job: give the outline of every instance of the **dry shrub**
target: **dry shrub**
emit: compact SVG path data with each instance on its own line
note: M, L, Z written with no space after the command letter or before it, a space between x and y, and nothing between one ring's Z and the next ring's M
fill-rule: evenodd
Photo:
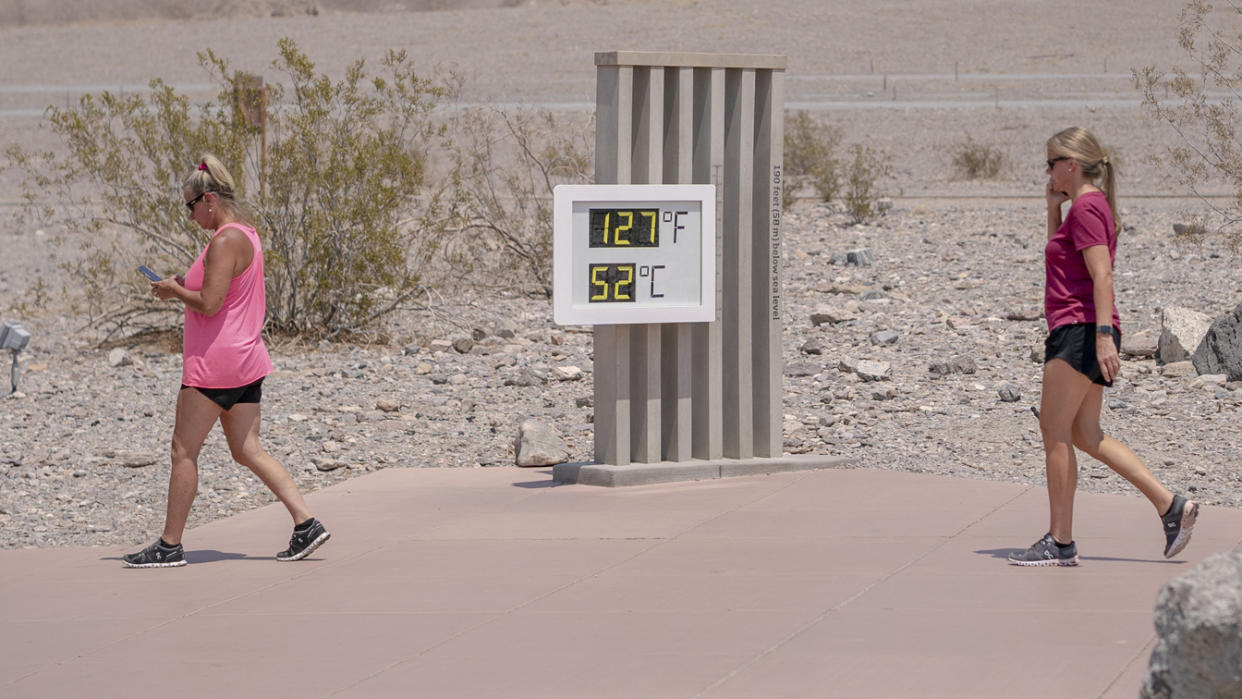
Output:
M846 211L855 223L865 223L882 213L877 204L882 194L879 184L892 175L891 160L887 154L877 149L861 144L853 144L849 150L851 156L846 167L845 198Z
M782 193L784 207L790 206L797 191L809 186L827 203L836 199L841 189L843 164L836 155L842 139L841 130L835 126L818 121L804 111L794 112L785 122L783 174L786 185Z
M809 186L827 203L843 197L844 207L855 223L866 222L881 213L876 204L881 195L881 182L892 175L891 160L884 151L861 144L850 145L844 158L838 155L843 139L842 132L838 127L816 120L803 111L793 113L786 119L784 143L784 175L786 185L781 193L784 207L790 206L797 191Z
M994 179L998 177L1006 164L1007 160L1003 152L995 146L975 142L972 137L968 134L965 142L954 147L952 162L955 170L959 178L968 180L987 179Z
M1187 63L1201 69L1193 75L1176 66L1167 73L1152 65L1133 70L1132 77L1135 87L1143 93L1144 105L1151 116L1169 125L1179 137L1180 144L1168 148L1167 159L1189 188L1220 223L1215 228L1235 249L1242 244L1242 230L1238 225L1242 220L1242 132L1240 128L1239 98L1242 94L1242 8L1232 1L1228 10L1217 11L1203 0L1189 0L1179 15L1178 42L1188 58ZM1233 198L1224 206L1207 196L1212 188L1223 184L1232 190ZM1200 216L1194 226L1197 238L1204 229Z
M67 281L57 293L80 304L90 326L109 336L176 326L180 307L154 301L134 269L140 262L164 273L186 269L207 241L207 234L185 216L180 183L203 153L217 153L238 180L238 195L248 205L265 244L269 328L330 337L361 330L421 293L420 268L436 247L424 240L436 234L423 225L418 196L424 182L424 154L439 135L428 116L439 100L453 93L449 82L420 77L404 52L388 52L374 75L358 60L339 79L317 72L313 63L291 40L283 39L273 66L287 81L268 85L271 108L266 110L266 154L261 153L258 120L243 107L239 95L252 97L249 76L231 70L227 62L208 50L198 58L220 90L214 99L199 105L157 78L146 94L86 94L76 106L47 108L46 125L63 140L65 154L28 152L17 144L7 147L8 164L23 174L26 216L58 230L74 254L61 258Z
M525 110L512 113L477 107L458 114L453 135L451 190L446 196L450 212L444 227L446 232L445 259L463 274L463 280L476 288L499 289L550 296L552 292L553 188L560 184L585 184L593 181L593 120L556 116L547 111Z

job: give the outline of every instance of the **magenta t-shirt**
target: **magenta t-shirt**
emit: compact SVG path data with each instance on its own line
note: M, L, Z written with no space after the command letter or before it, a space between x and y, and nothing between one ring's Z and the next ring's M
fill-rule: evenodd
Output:
M263 256L259 237L253 228L237 224L228 224L214 233L213 238L224 228L233 227L242 231L253 246L253 259L247 269L231 280L223 304L217 313L209 317L186 306L183 342L183 385L204 388L235 388L250 384L272 372L273 366L261 336L266 311ZM201 291L204 276L205 247L185 275L185 289Z
M1113 217L1104 194L1097 190L1082 195L1073 202L1062 224L1048 242L1045 249L1046 282L1045 287L1045 314L1049 331L1064 325L1082 323L1097 324L1097 316L1094 304L1094 286L1082 253L1088 246L1107 245L1110 257L1110 265L1115 263L1117 239ZM1111 326L1120 329L1119 315L1114 301Z

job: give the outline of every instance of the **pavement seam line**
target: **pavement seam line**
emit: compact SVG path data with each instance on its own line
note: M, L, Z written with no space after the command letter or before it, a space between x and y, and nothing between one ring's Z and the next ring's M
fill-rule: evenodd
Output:
M946 537L936 546L904 564L897 569L873 582L846 599L830 607L810 621L774 643L713 682L697 693L692 695L692 699L703 697L749 668L781 647L817 625L832 614L842 609L861 597L934 553L974 525L1021 497L1036 486L1026 485L1018 493L998 504L977 518L965 524L957 531Z
M245 592L185 612L144 628L77 654L72 657L60 660L49 666L38 667L28 674L16 678L3 686L10 686L39 674L45 670L53 670L65 664L85 658L113 646L151 633L220 605L251 595L312 575L314 571L310 570L280 581L271 583L258 589ZM342 564L381 549L381 546L363 552L341 561ZM326 565L337 565L335 562Z
M1155 633L1153 632L1146 643L1139 649L1111 681L1107 685L1102 692L1098 695L1098 699L1104 699L1127 673L1131 667L1145 655L1149 656L1157 641Z
M797 477L791 478L791 482L775 489L771 492L760 495L745 504L752 505L760 503L792 488L799 482L810 477L815 473L824 471L829 469L818 469L796 472L789 474ZM673 535L670 540L681 536L713 522L728 514L737 510L740 505L723 511L709 518L691 525ZM757 479L761 478L778 477L785 474L775 473L752 476Z
M616 562L559 586L541 595L532 598L477 623L469 626L441 641L424 649L413 656L394 662L351 684L335 690L322 696L331 697L356 687L360 684L407 663L415 662L426 654L486 625L585 581L599 576L671 542L677 540L683 535L697 528L713 521L736 509L735 506L702 521L689 525L667 537L650 539L654 543ZM813 472L797 472L789 483L769 493L763 494L745 504L754 504L792 487ZM764 477L783 474L766 474ZM632 540L630 539L607 539L611 540Z
M1154 630L1149 639L1104 689L1098 696L1098 699L1104 699L1112 690L1136 661L1140 661L1144 656L1149 657L1159 639ZM1239 538L1233 546L1234 550L1242 548L1242 538Z
M597 577L673 540L676 536L664 539L654 539L655 543L645 547L629 556L604 567L590 572L498 613L486 614L487 618L468 626L440 641L426 647L412 656L393 662L369 675L360 678L351 684L338 688L322 696L329 697L338 695L342 692L352 689L363 683L408 663L416 662L427 654L468 634L524 608L592 578ZM571 541L567 539L555 539L555 541ZM632 540L630 539L608 539L612 540Z

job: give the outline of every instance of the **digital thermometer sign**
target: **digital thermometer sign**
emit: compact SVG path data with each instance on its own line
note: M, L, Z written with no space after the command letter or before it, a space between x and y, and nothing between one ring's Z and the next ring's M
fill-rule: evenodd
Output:
M704 322L715 321L715 187L711 185L564 185L554 188L554 320L560 324L598 324Z

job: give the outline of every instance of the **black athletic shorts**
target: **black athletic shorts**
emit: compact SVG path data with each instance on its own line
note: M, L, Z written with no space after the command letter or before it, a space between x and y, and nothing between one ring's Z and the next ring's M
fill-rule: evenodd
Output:
M1051 331L1045 342L1045 364L1054 359L1062 359L1077 371L1090 378L1092 382L1104 386L1112 386L1112 382L1104 380L1098 362L1096 352L1096 324L1071 324L1058 327ZM1119 352L1121 343L1120 331L1115 328L1112 339Z
M263 377L250 384L234 388L206 388L181 385L181 389L192 388L210 399L226 411L232 408L236 403L261 403L261 393Z

